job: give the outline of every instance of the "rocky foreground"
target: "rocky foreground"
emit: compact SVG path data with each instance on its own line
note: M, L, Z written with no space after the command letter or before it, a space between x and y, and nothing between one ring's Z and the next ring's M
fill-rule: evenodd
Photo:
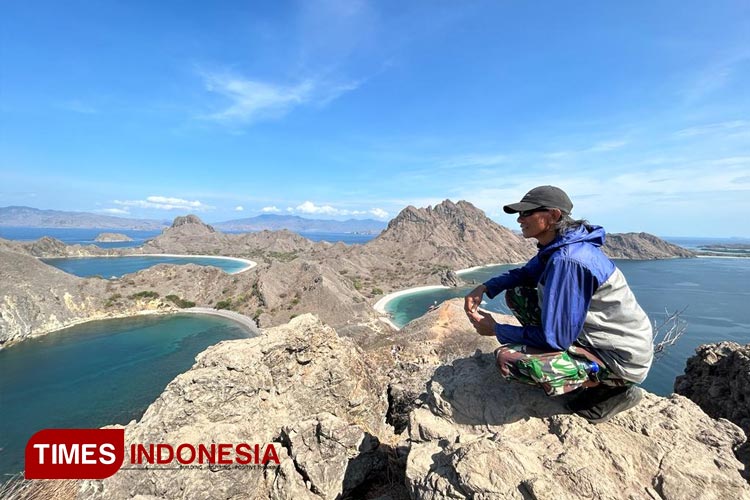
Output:
M535 388L501 381L493 362L494 340L476 336L461 310L461 301L451 301L405 329L399 336L356 345L352 339L342 338L312 315L304 315L252 339L223 342L199 355L193 368L175 379L139 421L126 425L126 443L275 443L281 463L247 470L122 470L107 480L80 482L76 488L78 498L315 498L444 499L469 498L568 499L578 498L623 499L750 498L750 488L739 472L742 467L732 452L745 440L741 429L725 419L712 419L690 400L679 395L663 398L648 394L639 406L597 426L566 412L560 398L548 398Z

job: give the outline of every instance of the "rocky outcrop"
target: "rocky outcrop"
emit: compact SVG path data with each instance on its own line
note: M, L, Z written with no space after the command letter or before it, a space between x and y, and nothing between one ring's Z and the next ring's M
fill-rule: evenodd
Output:
M645 260L675 258L688 258L695 257L696 253L665 241L653 235L642 232L640 233L611 233L606 235L605 244L602 249L608 257L618 259L630 259Z
M465 201L454 203L448 199L435 206L420 209L410 206L401 211L398 216L389 222L387 229L376 238L365 245L374 251L397 257L407 262L428 262L457 268L461 268L492 263L505 263L526 261L535 254L535 248L533 244L516 235L506 228L497 224L487 217L484 212Z
M112 233L104 232L106 233L101 233L96 237L94 241L99 242L124 242L133 241L133 239L128 236L124 234L118 233Z
M545 397L539 389L501 380L491 353L496 341L473 334L458 301L453 300L404 329L402 336L378 339L363 351L308 314L253 339L224 342L199 355L192 370L176 378L140 420L125 426L126 443L169 443L254 442L275 445L281 462L251 469L123 470L105 481L88 481L80 487L80 498L125 498L137 495L165 498L372 498L378 495L394 498L434 499L443 498L664 498L750 498L750 488L740 475L731 450L745 439L740 429L726 420L713 420L688 399L677 395L665 398L647 394L641 404L604 424L593 425L565 410L562 399ZM395 385L408 386L413 398L411 405L400 405L392 393ZM398 413L407 425L390 427Z
M281 463L246 470L220 469L121 471L109 479L82 485L81 496L88 498L127 498L139 495L167 498L287 498L334 499L351 492L387 467L387 457L380 446L378 437L387 439L385 381L379 371L351 341L341 338L311 315L303 315L254 339L223 342L199 355L193 368L175 379L150 407L139 422L132 422L125 427L126 447L131 443L256 443L274 445Z
M714 344L707 344L697 347L695 355L688 359L684 374L677 377L674 388L676 393L686 396L696 403L709 415L715 418L725 418L740 426L750 436L750 344L743 346L734 342L721 342Z

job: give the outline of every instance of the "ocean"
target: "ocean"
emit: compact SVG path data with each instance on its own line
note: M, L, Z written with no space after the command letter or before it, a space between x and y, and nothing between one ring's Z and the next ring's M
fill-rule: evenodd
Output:
M162 233L158 230L145 231L135 230L111 229L47 228L9 227L0 227L0 238L22 241L33 241L45 236L53 237L67 244L96 245L103 248L126 248L139 246ZM313 241L342 242L348 245L353 244L363 244L378 236L369 234L339 233L300 232L302 236ZM109 232L125 234L134 240L129 242L94 242L95 238L102 232ZM228 234L243 234L238 231L227 231Z
M81 277L99 276L107 279L112 278L118 278L126 274L133 273L158 264L169 264L176 265L193 264L217 267L230 274L238 272L244 269L249 265L246 261L238 259L207 257L189 256L120 256L116 257L81 257L59 258L45 258L40 260L68 273Z
M127 424L130 420L139 418L173 378L191 367L197 354L222 340L245 338L249 336L247 330L236 322L217 316L178 314L166 317L146 316L85 323L40 338L30 339L0 351L0 404L2 411L0 422L0 484L6 480L7 476L23 469L23 454L25 443L35 432L47 428L96 428L110 424Z

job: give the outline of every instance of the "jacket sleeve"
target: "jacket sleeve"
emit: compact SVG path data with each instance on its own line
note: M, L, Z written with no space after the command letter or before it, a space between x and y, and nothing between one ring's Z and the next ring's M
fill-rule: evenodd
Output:
M499 323L496 328L496 336L501 343L521 343L543 349L550 349L563 352L576 340L583 327L592 296L598 285L590 270L576 261L563 258L550 262L545 277L543 300L541 307L541 326L528 326L518 327Z
M485 293L491 300L500 293L505 290L519 286L527 286L536 287L538 280L543 268L537 256L535 256L523 267L511 270L484 283L486 287Z

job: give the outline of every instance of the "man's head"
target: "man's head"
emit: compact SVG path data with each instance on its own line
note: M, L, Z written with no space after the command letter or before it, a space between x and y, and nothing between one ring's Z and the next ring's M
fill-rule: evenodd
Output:
M545 185L534 188L524 195L520 202L506 205L503 208L506 213L511 214L530 211L543 208L552 209L559 209L563 214L568 215L572 212L573 205L567 194L561 189L555 186Z
M545 245L552 241L556 235L558 223L570 214L573 205L566 193L559 188L552 186L539 186L528 192L520 202L503 206L504 212L511 214L517 214L522 233L525 238L536 238L540 244Z

